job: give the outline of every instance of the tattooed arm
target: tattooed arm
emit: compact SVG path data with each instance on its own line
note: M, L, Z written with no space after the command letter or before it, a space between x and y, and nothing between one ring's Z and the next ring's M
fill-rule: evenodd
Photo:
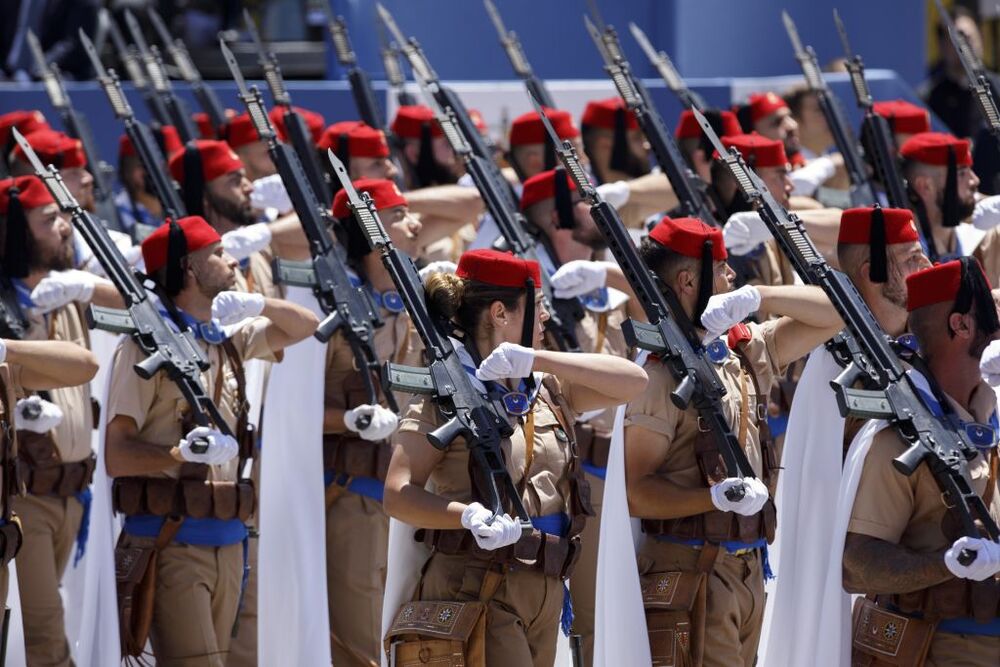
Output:
M939 584L954 577L944 563L943 552L925 554L916 552L903 546L873 537L848 531L843 556L843 587L847 592L866 594L904 594Z

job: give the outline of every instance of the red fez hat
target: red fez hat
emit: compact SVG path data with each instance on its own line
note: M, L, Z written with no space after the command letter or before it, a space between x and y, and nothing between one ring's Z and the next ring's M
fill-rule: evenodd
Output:
M541 172L524 181L520 204L522 210L542 201L556 197L556 176L565 180L570 191L576 191L576 186L572 179L567 178L564 170L551 170Z
M226 142L211 140L197 140L193 142L201 157L204 182L208 182L243 167L243 163ZM180 183L184 184L184 156L188 150L180 150L172 154L169 160L169 167L172 177Z
M684 110L681 114L679 122L675 131L675 137L678 139L697 139L702 137L702 129L691 110ZM737 135L741 134L742 130L736 115L730 111L722 110L717 112L720 119L720 125L721 131L717 130L716 133L721 136L733 135Z
M955 301L962 283L962 265L960 260L954 260L921 270L907 276L906 280L908 299L906 304L909 312L923 307L945 302L950 303Z
M727 253L721 229L707 225L698 218L671 218L665 215L650 232L649 237L658 243L679 254L696 259L701 259L705 241L712 241L712 256L715 261L727 260Z
M443 136L443 132L437 122L433 111L428 107L421 105L404 105L399 108L391 126L392 133L399 137L410 139L420 139L422 135L422 129L425 125L429 125L432 137Z
M33 175L26 175L17 177L0 180L0 215L7 215L10 203L10 189L16 187L19 192L18 197L24 210L29 210L47 205L56 202L41 179Z
M225 126L223 133L226 142L231 148L236 149L255 142L260 141L260 137L252 122L248 113L244 112L228 120Z
M352 157L384 158L390 156L389 148L384 133L380 130L371 127L361 121L342 121L331 125L324 131L318 142L318 148L322 150L332 149L339 154L343 152L344 147L340 146L341 137L346 137L346 153Z
M948 166L949 152L953 151L955 158L955 163L960 166L972 166L972 160L969 141L965 139L960 139L950 134L933 132L923 132L912 136L904 142L900 150L901 155L906 159L934 166Z
M931 128L928 110L904 100L894 100L892 101L881 101L873 103L873 112L887 119L893 132L903 134L914 134L926 132L930 132Z
M838 243L849 244L867 244L871 242L873 213L875 209L870 207L847 209L842 212L839 232ZM889 245L915 242L920 240L913 218L912 212L906 209L881 208L885 231L885 242Z
M81 140L75 139L64 133L46 128L37 130L24 136L44 164L52 164L61 169L68 168L85 167L87 163ZM27 156L18 144L14 149L14 159L28 162Z
M547 133L539 115L536 111L532 111L515 118L511 125L509 139L510 147L532 144L542 144L546 142ZM564 140L579 137L579 131L574 124L570 113L560 109L544 108L545 114L559 138Z
M764 118L784 108L788 108L787 104L783 98L773 92L767 92L765 93L751 93L748 99L751 121L755 123Z
M167 125L157 128L151 128L154 137L160 145L164 156L168 158L183 147L181 140L177 131L173 126ZM127 134L123 134L120 138L119 145L119 157L129 157L137 155L135 149Z
M458 277L499 287L524 288L530 278L536 287L540 285L540 266L537 261L521 259L512 254L491 249L469 250L461 255L456 272Z
M359 193L368 193L371 197L377 211L407 205L407 200L394 182L386 179L365 179L354 180L353 185ZM334 197L332 205L333 216L339 219L348 217L352 215L348 205L348 198L345 189L340 189Z
M141 248L147 273L152 273L164 267L167 262L170 228L171 224L168 220L151 233L141 244ZM186 242L186 253L190 254L200 249L222 240L218 232L212 227L200 216L189 216L177 220L176 224L182 229Z
M313 144L317 143L322 135L326 124L323 116L316 112L299 107L293 106L294 111L303 119L311 136L311 140ZM288 136L285 128L284 117L286 112L283 107L276 106L272 108L268 115L278 137L282 141L288 141Z
M722 136L721 141L727 149L736 148L742 154L743 158L751 168L784 167L788 162L782 141L769 139L753 132L753 134L741 134L730 136ZM719 157L716 152L713 157Z
M7 146L9 142L13 143L11 129L16 128L21 134L26 136L31 133L43 129L48 129L49 125L40 111L34 110L27 111L19 110L0 115L0 147Z
M216 139L216 129L213 125L210 116L205 112L197 112L191 115L197 127L200 137L204 139Z
M619 96L607 99L588 102L581 118L581 125L584 126L601 128L614 131L616 124L615 119L619 109L625 109L626 130L635 130L639 129L637 118L631 110L627 109L624 101Z

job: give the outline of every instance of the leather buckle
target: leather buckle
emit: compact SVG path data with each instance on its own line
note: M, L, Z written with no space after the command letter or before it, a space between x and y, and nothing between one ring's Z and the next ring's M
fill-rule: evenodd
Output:
M706 428L703 418L699 415L697 418L697 427L700 433L708 433L712 429Z

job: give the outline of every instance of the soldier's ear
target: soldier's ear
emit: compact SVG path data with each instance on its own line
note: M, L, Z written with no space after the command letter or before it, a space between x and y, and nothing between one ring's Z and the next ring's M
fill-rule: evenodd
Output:
M972 338L975 334L975 318L973 313L970 309L970 312L964 314L955 312L950 313L948 317L948 325L954 337L963 338Z

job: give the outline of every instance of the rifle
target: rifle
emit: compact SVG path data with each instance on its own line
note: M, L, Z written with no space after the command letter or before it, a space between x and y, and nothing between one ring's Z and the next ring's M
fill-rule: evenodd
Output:
M815 51L811 46L803 48L796 26L787 12L783 10L782 15L784 25L803 73L808 88L814 95L825 119L838 150L842 155L851 185L849 193L852 206L870 206L877 201L875 190L867 174L866 165L860 152L857 140L844 118L839 104L832 94L822 75Z
M205 83L193 62L182 40L173 38L156 9L151 6L147 8L147 15L156 32L178 70L182 79L188 83L201 108L207 115L213 127L217 129L226 123L226 116L223 107L213 89Z
M282 109L284 128L313 192L325 202L331 201L330 188L320 167L318 153L305 121L294 108L289 94L285 86L276 55L265 50L255 23L248 11L244 8L244 21L258 54L258 60L263 70L264 77L275 104Z
M806 233L799 218L779 205L757 174L746 165L738 151L727 151L705 118L696 111L698 121L732 175L743 195L756 209L803 282L822 288L846 325L848 366L835 381L831 382L841 414L888 421L910 447L892 462L897 471L909 477L921 463L926 463L944 494L946 504L955 510L966 535L980 537L976 522L980 521L991 540L999 540L1000 532L981 497L973 489L967 463L976 456L976 449L963 432L935 417L921 398L875 317L848 277L829 266ZM856 380L868 379L875 389L858 389L853 387ZM966 551L959 559L966 565L976 558L974 552Z
M385 35L385 27L381 17L376 23L380 46L380 55L383 63L383 67L389 87L396 95L397 104L401 106L409 106L417 103L411 94L405 90L405 76L400 61L401 54L396 42L387 39Z
M142 65L139 61L136 48L131 45L127 45L116 21L105 8L100 11L107 13L107 22L112 42L119 58L135 88L140 92L153 120L161 125L172 125L169 114L160 97L151 89Z
M167 124L174 125L183 143L199 138L199 134L185 103L175 95L171 82L165 70L157 46L150 47L146 41L140 25L130 10L125 10L124 15L127 26L141 58L153 90L161 101L168 114L169 120Z
M385 123L367 72L358 66L357 59L350 41L346 24L342 16L334 17L329 3L324 1L323 6L327 15L327 26L337 59L341 66L347 69L347 75L355 105L358 110L361 120L371 127L379 129L385 128Z
M177 386L188 403L195 422L200 426L213 426L225 435L235 435L202 385L201 374L211 367L210 360L197 344L190 330L180 331L169 315L163 314L136 272L131 268L103 226L81 207L65 186L57 169L53 166L45 167L20 133L14 130L14 136L29 159L37 176L42 179L62 212L70 215L73 225L90 247L110 280L121 294L126 305L126 310L89 306L87 316L89 326L111 332L129 334L147 357L133 367L141 378L148 380L161 371ZM201 453L207 452L207 439L192 446L192 452Z
M939 14L946 25L950 39L965 71L969 87L976 99L988 128L995 138L1000 140L1000 113L997 108L995 96L984 66L973 50L965 35L957 29L950 15L939 0L935 0Z
M164 216L176 219L186 215L186 210L172 181L164 169L164 157L148 126L136 120L123 91L115 70L105 70L93 44L81 28L78 35L95 70L97 78L107 97L116 117L124 123L125 131L136 150L136 154L143 165L150 184L156 196L162 204Z
M121 229L117 208L114 203L111 182L114 172L114 168L99 158L89 121L73 107L56 64L48 64L38 39L33 32L29 29L26 39L50 101L59 114L68 135L80 141L87 161L87 168L94 178L94 194L101 216L110 222L117 229Z
M509 250L519 257L537 261L535 242L525 231L526 222L519 210L506 205L503 196L506 182L499 182L490 167L496 164L475 155L458 127L453 109L441 109L432 95L427 97L446 138L457 157L463 161L467 171L478 189L489 212L496 222ZM544 307L551 315L544 325L557 348L563 351L580 351L574 324L585 316L579 299L559 299L554 297L549 275L544 270L540 272Z
M921 239L931 261L937 263L938 255L932 233L927 222L916 210L908 194L905 180L901 172L897 158L898 150L893 133L887 120L873 111L873 100L864 73L864 65L860 54L854 54L850 46L845 27L838 12L834 9L834 18L845 53L845 61L858 107L863 111L862 133L868 140L869 156L872 160L875 172L885 191L886 199L890 207L910 209L918 222Z
M332 151L328 151L329 159L348 197L349 206L373 251L380 253L383 263L398 291L412 322L424 345L424 352L429 364L427 368L405 366L386 361L383 370L384 386L401 391L432 396L445 423L427 435L430 444L440 450L447 449L456 438L463 438L472 460L473 486L496 518L509 507L521 524L522 534L532 531L530 519L507 469L500 442L514 433L499 399L489 399L474 386L452 342L442 330L444 323L436 322L426 307L423 282L412 259L394 246L379 217L370 196L356 191L342 163Z
M706 105L700 95L689 89L679 74L668 55L663 51L657 51L644 32L635 23L629 22L629 28L634 38L644 52L651 63L657 70L669 89L678 97L685 109L696 108L703 111Z
M255 87L248 90L235 58L229 48L220 39L220 49L237 85L241 101L245 104L250 118L262 141L267 144L269 153L287 190L309 243L312 260L308 262L275 261L274 273L279 282L296 286L311 287L322 310L328 316L318 325L314 337L324 344L340 329L351 348L364 381L370 404L378 404L378 396L371 373L378 371L379 363L374 347L374 329L382 324L378 311L364 288L352 286L347 270L348 261L343 247L336 243L330 232L332 222L329 218L326 205L320 203L311 187L296 153L290 146L279 141L270 123L260 91ZM399 412L390 391L384 391L386 401L394 411Z
M652 102L643 83L632 74L630 66L622 53L615 29L609 25L601 32L588 17L584 16L585 25L605 63L604 69L608 73L625 104L636 116L640 127L648 140L658 163L662 168L679 200L685 215L696 217L711 225L720 226L726 221L720 220L708 201L707 185L688 166L674 140Z
M629 345L647 350L659 356L676 381L676 387L671 395L672 402L681 410L693 404L705 429L713 434L730 476L754 477L753 469L738 439L727 422L721 400L727 392L694 327L673 291L663 285L644 263L616 210L606 202L590 181L578 158L572 142L560 141L548 118L542 114L543 122L550 137L557 147L557 154L581 196L591 207L591 216L608 243L608 247L629 282L647 318L648 324L629 319L621 327ZM738 500L746 493L738 487L726 492L730 500ZM532 100L537 110L541 113L537 100Z
M535 75L528 61L515 31L508 31L498 10L491 0L483 0L485 8L497 31L500 42L505 51L515 73L524 83L530 95L541 102L544 107L555 108L554 102L543 81Z

